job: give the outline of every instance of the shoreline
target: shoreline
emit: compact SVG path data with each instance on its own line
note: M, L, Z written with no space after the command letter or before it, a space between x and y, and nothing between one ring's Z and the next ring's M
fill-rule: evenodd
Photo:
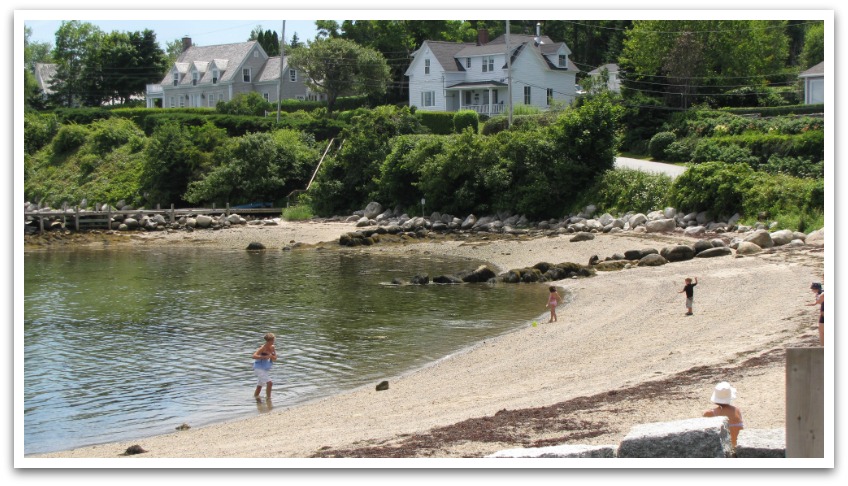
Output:
M416 370L390 378L391 390L377 393L369 386L270 413L127 442L109 443L25 457L29 458L101 458L122 456L127 447L137 443L149 452L126 458L349 457L392 457L476 457L527 443L615 444L636 424L696 417L709 406L709 392L718 378L712 369L722 371L739 391L738 405L744 410L747 428L775 428L784 426L783 369L779 360L754 366L749 363L788 346L810 346L817 338L813 313L808 306L810 281L824 274L824 254L819 246L796 249L779 249L746 258L724 257L673 263L662 266L603 272L592 278L551 282L572 292L573 301L560 312L560 322L519 329L482 342ZM567 235L535 238L476 238L472 241L440 238L342 250L382 253L400 257L411 254L442 254L490 262L498 273L544 261L555 263L568 261L585 264L593 254L602 258L629 250L695 241L681 235L599 234L592 242L569 243ZM299 242L306 246L299 252L337 245L339 235L355 229L352 223L284 223L280 226L122 236L115 242L98 236L69 246L95 248L193 246L243 250L252 240L264 243L270 252ZM506 411L518 413L587 398L619 395L632 397L627 401L597 398L593 406L568 415L569 419L586 416L582 429L597 432L592 438L574 431L572 439L549 431L527 432L512 441L474 440L467 430L456 439L427 447L408 444L412 438L432 436L433 429L461 430L460 424ZM684 276L698 276L695 316L683 317L683 299L678 295ZM673 398L638 394L659 380L665 380ZM268 429L278 430L273 447L254 443L249 438ZM666 408L657 416L656 405Z

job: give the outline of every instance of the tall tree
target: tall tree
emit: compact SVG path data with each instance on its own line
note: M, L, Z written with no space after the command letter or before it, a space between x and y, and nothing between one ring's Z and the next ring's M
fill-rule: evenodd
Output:
M90 90L97 80L93 79L86 79L87 69L92 63L91 56L96 52L97 44L102 35L101 30L92 24L75 20L62 22L55 35L56 41L53 53L57 66L57 70L52 87L56 98L64 106L75 106L81 104L93 94Z
M51 52L51 44L44 42L31 42L32 31L31 27L25 26L24 33L24 60L26 69L33 71L36 63L48 63L52 62Z
M327 111L332 113L338 96L350 94L380 95L385 93L387 84L390 80L390 70L383 55L373 49L367 48L345 39L335 38L329 38L312 41L306 47L299 47L290 53L289 62L292 67L302 72L306 77L306 84L312 89L327 96L328 102Z
M824 60L824 23L818 22L809 27L805 35L803 47L800 56L800 68L804 70L808 69Z
M295 48L300 46L302 45L296 31L294 33L289 44L290 49L291 48Z
M338 23L334 20L316 20L315 23L317 31L316 35L316 39L321 39L334 38L339 37L339 33L340 27Z

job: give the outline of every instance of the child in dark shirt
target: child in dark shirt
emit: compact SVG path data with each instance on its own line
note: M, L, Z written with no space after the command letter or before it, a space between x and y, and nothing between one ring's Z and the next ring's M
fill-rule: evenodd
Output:
M687 311L685 315L689 316L693 315L693 289L698 283L697 277L694 278L694 284L691 278L685 278L685 285L683 289L677 293L686 293L686 304Z

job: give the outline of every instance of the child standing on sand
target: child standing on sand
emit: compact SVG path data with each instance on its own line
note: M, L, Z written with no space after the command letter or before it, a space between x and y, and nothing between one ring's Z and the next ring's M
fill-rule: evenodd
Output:
M557 321L556 308L562 301L561 297L558 293L555 286L550 286L549 289L550 292L546 306L550 308L550 318L548 322L553 322Z
M741 410L737 407L730 405L731 401L736 398L736 389L731 386L728 382L722 382L715 386L711 399L718 407L705 411L703 417L710 417L723 416L728 418L728 424L732 446L735 450L738 434L744 427Z
M685 315L689 316L693 315L693 289L699 282L696 276L693 283L691 278L685 278L685 285L683 289L677 293L686 293L686 304L687 311Z
M266 391L266 397L270 400L273 383L270 378L270 370L277 357L274 344L276 336L272 333L267 333L264 337L265 343L253 353L252 357L254 360L253 368L257 379L257 385L255 390L254 397L258 399L263 386L267 384Z

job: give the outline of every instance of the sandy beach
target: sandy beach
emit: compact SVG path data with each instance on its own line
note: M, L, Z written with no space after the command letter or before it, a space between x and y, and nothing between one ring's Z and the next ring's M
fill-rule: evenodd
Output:
M659 266L598 273L595 277L554 282L571 293L572 301L558 310L559 322L524 327L402 376L389 376L390 390L377 392L373 385L292 408L276 408L270 413L159 436L35 456L50 458L120 458L133 461L156 458L479 457L508 448L563 444L617 444L633 425L698 417L710 406L709 395L716 382L728 380L737 388L746 429L769 429L785 427L784 348L818 346L816 308L805 306L813 301L809 282L824 280L824 250L821 246L773 249L753 256L701 258ZM502 237L456 239L443 237L355 248L339 248L338 236L355 228L351 222L282 222L277 226L247 226L222 230L158 232L116 237L90 235L72 244L106 247L187 245L244 250L250 242L262 242L270 252L288 246L294 251L315 251L315 246L350 252L379 252L386 255L441 254L488 261L499 272L543 262L573 262L586 264L593 255L603 258L632 249L657 248L695 241L682 235L598 234L594 240L571 243L568 235L532 238ZM697 276L694 316L684 316L683 279ZM123 456L128 447L138 443L147 453ZM29 248L62 244L34 238ZM272 441L258 441L254 438L268 435ZM545 295L539 295L541 314Z

